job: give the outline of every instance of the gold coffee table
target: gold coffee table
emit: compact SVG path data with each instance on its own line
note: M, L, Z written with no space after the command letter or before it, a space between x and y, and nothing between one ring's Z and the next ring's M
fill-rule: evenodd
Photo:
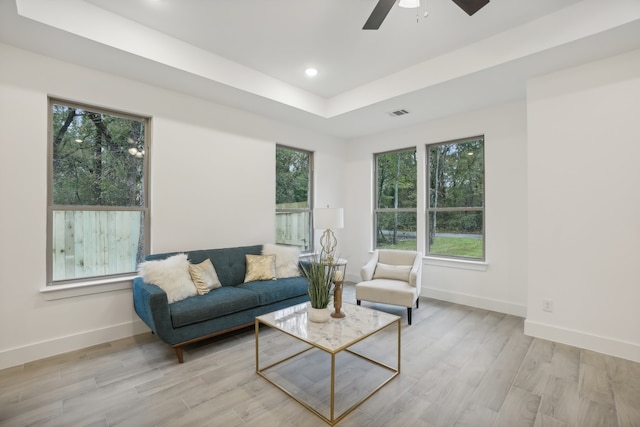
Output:
M325 323L315 323L307 320L307 311L308 303L301 304L256 317L255 322L256 356L256 373L278 388L329 424L336 424L391 380L400 374L401 348L401 317L352 304L343 304L344 318L331 318ZM285 378L286 374L275 374L270 377L270 373L287 363L290 363L289 373L294 377L304 374L304 362L300 362L300 367L295 367L296 359L303 358L308 351L316 349L330 355L330 380L328 397L329 401L328 416L323 414L300 396L300 392L289 391L295 379ZM358 360L365 360L373 370L375 366L382 372L388 372L382 378L382 382L376 387L340 413L335 414L336 380L336 356L343 352L356 356ZM260 324L266 325L286 334L306 344L302 350L275 361L266 366L260 366L259 338ZM397 324L397 355L395 366L391 366L367 356L351 348L356 344L394 324ZM313 381L307 380L313 387Z

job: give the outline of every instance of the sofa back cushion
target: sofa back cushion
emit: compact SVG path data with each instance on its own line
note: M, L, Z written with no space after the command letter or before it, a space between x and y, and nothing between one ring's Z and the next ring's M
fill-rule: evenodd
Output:
M223 286L235 286L244 282L246 270L246 259L245 255L261 255L262 245L255 245L253 246L248 246L218 249L211 249L203 251L194 251L193 255L195 261L195 257L208 257L212 262L218 275L219 280ZM190 260L192 254L190 252Z
M262 255L262 245L254 245L252 246L246 246L227 248L200 250L196 250L184 252L188 255L189 262L193 264L198 264L209 258L212 262L219 280L223 286L235 286L244 282L246 270L246 266L245 255ZM178 252L147 255L144 259L151 260L164 259Z

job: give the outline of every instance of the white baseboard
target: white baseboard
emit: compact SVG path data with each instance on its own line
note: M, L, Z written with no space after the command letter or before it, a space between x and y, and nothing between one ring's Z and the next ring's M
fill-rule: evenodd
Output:
M636 362L640 362L640 345L636 343L627 342L610 338L587 333L582 331L574 330L528 320L525 320L524 331L526 335L561 343L629 360Z
M474 307L522 317L526 317L527 309L526 305L518 304L512 302L473 295L453 292L432 288L422 286L421 296Z
M104 343L148 332L149 328L140 320L133 321L101 329L89 331L31 344L21 347L0 351L0 369L8 368L37 360Z

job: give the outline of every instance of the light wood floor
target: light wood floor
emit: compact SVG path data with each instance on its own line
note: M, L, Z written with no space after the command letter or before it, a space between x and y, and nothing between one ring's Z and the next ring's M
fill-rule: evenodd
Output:
M537 427L640 426L640 364L564 345L524 336L522 318L423 298L418 309L414 309L412 327L406 324L406 310L363 302L364 306L380 308L403 316L401 375L380 390L337 425L342 427L381 426L532 426ZM0 371L0 426L6 426L287 426L327 426L322 421L255 373L255 333L250 328L186 348L184 364L178 364L173 350L148 333ZM299 360L283 366L283 373L296 369L300 393L326 406L320 389L328 374L325 361L310 359L302 368ZM338 406L380 380L374 371L348 360L338 376ZM295 345L290 338L266 327L260 331L261 358L273 358ZM394 330L386 330L359 345L382 357L395 349ZM346 286L344 300L354 302L353 286Z

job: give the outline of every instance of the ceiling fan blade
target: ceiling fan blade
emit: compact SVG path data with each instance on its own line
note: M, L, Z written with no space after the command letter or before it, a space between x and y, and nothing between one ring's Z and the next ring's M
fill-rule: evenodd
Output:
M487 4L489 3L489 0L453 0L454 4L455 3L462 9L470 16L471 16Z
M379 0L377 4L372 12L370 16L364 25L363 30L375 30L379 29L379 28L393 6L397 0Z

